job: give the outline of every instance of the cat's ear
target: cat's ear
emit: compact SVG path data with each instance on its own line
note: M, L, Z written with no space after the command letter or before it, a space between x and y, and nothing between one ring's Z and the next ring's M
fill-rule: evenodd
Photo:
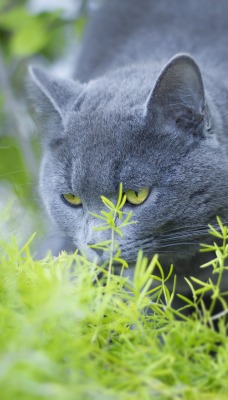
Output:
M72 107L81 90L81 85L77 82L70 80L51 77L49 74L42 69L35 67L30 67L29 72L31 78L29 82L29 92L34 108L35 113L38 118L38 123L43 134L49 136L63 132L62 126L65 117L67 113Z
M146 114L149 115L153 114L158 115L167 121L171 121L184 128L197 130L197 126L201 125L206 113L205 96L204 88L200 70L193 58L188 55L180 54L171 59L161 73L156 82L155 86L150 95L147 101L146 108Z

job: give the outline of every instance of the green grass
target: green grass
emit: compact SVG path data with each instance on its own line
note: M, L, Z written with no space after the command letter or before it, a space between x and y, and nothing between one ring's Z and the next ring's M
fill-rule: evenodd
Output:
M222 245L209 248L205 250L216 250L215 259L211 268L218 277L217 284L208 283L200 285L201 289L195 290L192 282L195 301L191 304L195 309L195 313L192 317L180 316L177 320L177 312L171 308L174 294L169 292L166 286L166 280L156 256L149 265L140 252L138 259L133 280L113 275L111 266L104 270L76 254L72 255L61 254L58 258L48 257L41 261L35 261L30 254L29 242L19 249L15 238L5 242L0 240L0 396L1 400L16 399L31 400L38 399L73 400L102 399L106 400L133 399L187 399L192 400L227 399L228 387L228 347L227 328L222 315L219 320L219 328L216 332L213 325L212 309L202 314L198 312L203 292L211 291L214 301L224 301L219 288L228 255L227 240L227 229L221 225L217 230L210 228L216 239L220 235L223 239ZM118 202L118 207L106 202L109 211L101 215L112 234L116 227L112 224L116 213L121 213L122 204ZM118 252L118 246L112 242L101 245L112 252L112 260L118 257L124 268L125 264ZM122 213L123 223L129 223L129 218ZM159 267L159 276L155 278L154 273L155 267ZM156 282L156 288L151 291L151 281ZM153 314L149 315L144 310L153 309ZM228 309L223 302L224 315ZM97 278L102 271L103 277ZM112 251L117 248L117 253Z

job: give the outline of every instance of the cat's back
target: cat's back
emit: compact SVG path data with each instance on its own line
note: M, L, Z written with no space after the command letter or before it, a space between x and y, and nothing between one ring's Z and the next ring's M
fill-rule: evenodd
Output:
M209 66L218 66L220 75L223 71L228 61L227 39L228 31L228 0L193 0L189 1L177 0L139 0L105 0L100 9L95 12L90 21L78 65L76 77L83 82L104 74L111 69L137 62L145 63L146 62L166 60L179 52L189 52L200 61L207 63L210 58Z

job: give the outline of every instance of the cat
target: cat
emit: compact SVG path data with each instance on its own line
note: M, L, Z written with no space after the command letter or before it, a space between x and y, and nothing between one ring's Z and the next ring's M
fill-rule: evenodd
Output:
M224 0L171 0L105 0L100 8L94 12L88 23L74 79L70 80L52 77L45 70L32 66L30 72L33 83L33 95L43 149L43 156L40 175L40 191L48 213L67 238L68 250L80 249L92 261L96 255L99 263L107 261L107 253L91 249L87 246L110 239L110 231L93 231L100 222L88 212L98 213L104 208L100 195L116 202L120 181L127 195L124 212L132 211L137 224L130 225L123 229L124 236L118 238L122 256L130 265L126 273L132 276L139 248L150 259L156 252L163 267L167 272L172 262L177 276L177 291L183 294L190 293L184 277L195 276L201 279L207 279L209 272L207 268L200 270L198 266L215 256L208 253L199 253L199 243L210 241L208 234L208 224L215 224L218 214L224 223L228 222L228 75L228 2ZM228 280L224 278L222 287L227 290Z

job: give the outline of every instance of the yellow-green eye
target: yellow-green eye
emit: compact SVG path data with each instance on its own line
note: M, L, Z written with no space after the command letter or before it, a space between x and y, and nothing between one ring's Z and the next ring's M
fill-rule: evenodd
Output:
M63 194L62 196L65 201L69 204L73 206L80 206L82 203L81 198L71 193L67 193L69 194Z
M129 190L128 190L125 192L127 201L132 204L134 205L138 205L143 203L147 198L149 194L150 190L150 189L145 187L137 191Z

